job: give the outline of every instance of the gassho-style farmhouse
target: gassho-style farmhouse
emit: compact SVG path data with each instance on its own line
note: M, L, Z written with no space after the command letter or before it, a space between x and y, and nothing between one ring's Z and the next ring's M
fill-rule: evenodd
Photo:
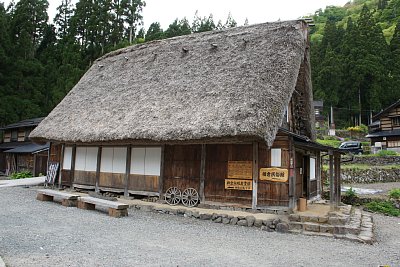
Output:
M60 163L58 185L100 191L109 191L129 195L158 196L173 205L181 201L188 206L204 203L219 203L256 209L276 208L289 211L295 209L299 198L313 199L321 193L321 159L326 156L330 161L331 202L340 202L340 151L315 143L314 122L309 46L308 25L304 20L254 25L184 36L132 46L108 54L97 60L72 90L29 136L37 143L50 142L50 161Z

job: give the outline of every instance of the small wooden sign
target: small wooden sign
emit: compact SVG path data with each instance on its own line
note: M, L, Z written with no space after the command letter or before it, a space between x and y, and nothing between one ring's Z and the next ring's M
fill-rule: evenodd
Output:
M261 168L260 170L259 179L262 180L277 182L287 182L288 178L288 169L274 168Z
M234 179L252 179L252 161L228 161L228 171L227 178Z
M225 179L225 189L236 190L252 190L252 180L248 180L230 179Z

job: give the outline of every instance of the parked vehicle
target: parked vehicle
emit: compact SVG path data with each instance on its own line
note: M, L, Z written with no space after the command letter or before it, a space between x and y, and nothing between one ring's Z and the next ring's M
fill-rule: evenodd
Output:
M347 142L342 142L339 147L339 149L345 150L351 153L360 155L363 154L363 148L361 142L357 141L345 141Z

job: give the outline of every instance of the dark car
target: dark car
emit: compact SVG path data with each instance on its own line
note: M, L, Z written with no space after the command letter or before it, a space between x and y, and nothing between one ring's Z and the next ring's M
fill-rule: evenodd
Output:
M363 152L363 148L361 142L355 141L345 141L347 142L342 142L340 146L339 145L339 149L345 150L351 153L361 155Z

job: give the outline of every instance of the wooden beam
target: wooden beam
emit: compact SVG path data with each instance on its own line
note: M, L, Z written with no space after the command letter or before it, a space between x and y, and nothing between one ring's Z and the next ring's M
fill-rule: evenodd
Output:
M165 154L165 145L162 145L161 148L161 158L160 171L159 182L158 186L160 187L158 188L159 194L159 200L162 200L163 196L163 190L164 172L164 166L165 158L164 160Z
M329 151L329 172L330 190L330 206L331 210L334 210L335 199L335 195L334 178L334 162L333 152L331 151Z
M205 186L205 177L206 159L206 146L207 145L203 144L201 146L201 154L200 173L200 183L199 188L200 202L203 203L204 203L205 199L205 194L204 190Z
M252 199L252 209L256 209L257 208L257 204L258 180L259 173L258 162L258 142L253 142L253 183L253 187L252 194L253 192Z
M73 187L74 183L74 178L75 168L76 152L76 145L73 145L72 148L71 165L71 173L70 186Z
M295 149L293 139L293 137L290 137L289 142L289 193L289 209L293 210L296 206L296 168L296 161L295 154L296 156Z
M102 151L102 147L98 147L97 159L96 168L96 173L95 188L95 192L99 193L99 185L100 173L101 157Z
M127 197L129 196L129 190L128 192L129 182L130 171L131 161L131 155L132 147L128 145L127 150L126 165L126 169L124 183L124 196Z
M62 180L62 175L63 163L65 147L65 144L62 144L61 151L59 167L59 173L58 188L61 188Z
M339 206L341 201L341 194L340 175L340 163L341 157L339 153L335 153L335 157L334 155L335 161L335 193L336 197L335 202L335 206L336 210Z

